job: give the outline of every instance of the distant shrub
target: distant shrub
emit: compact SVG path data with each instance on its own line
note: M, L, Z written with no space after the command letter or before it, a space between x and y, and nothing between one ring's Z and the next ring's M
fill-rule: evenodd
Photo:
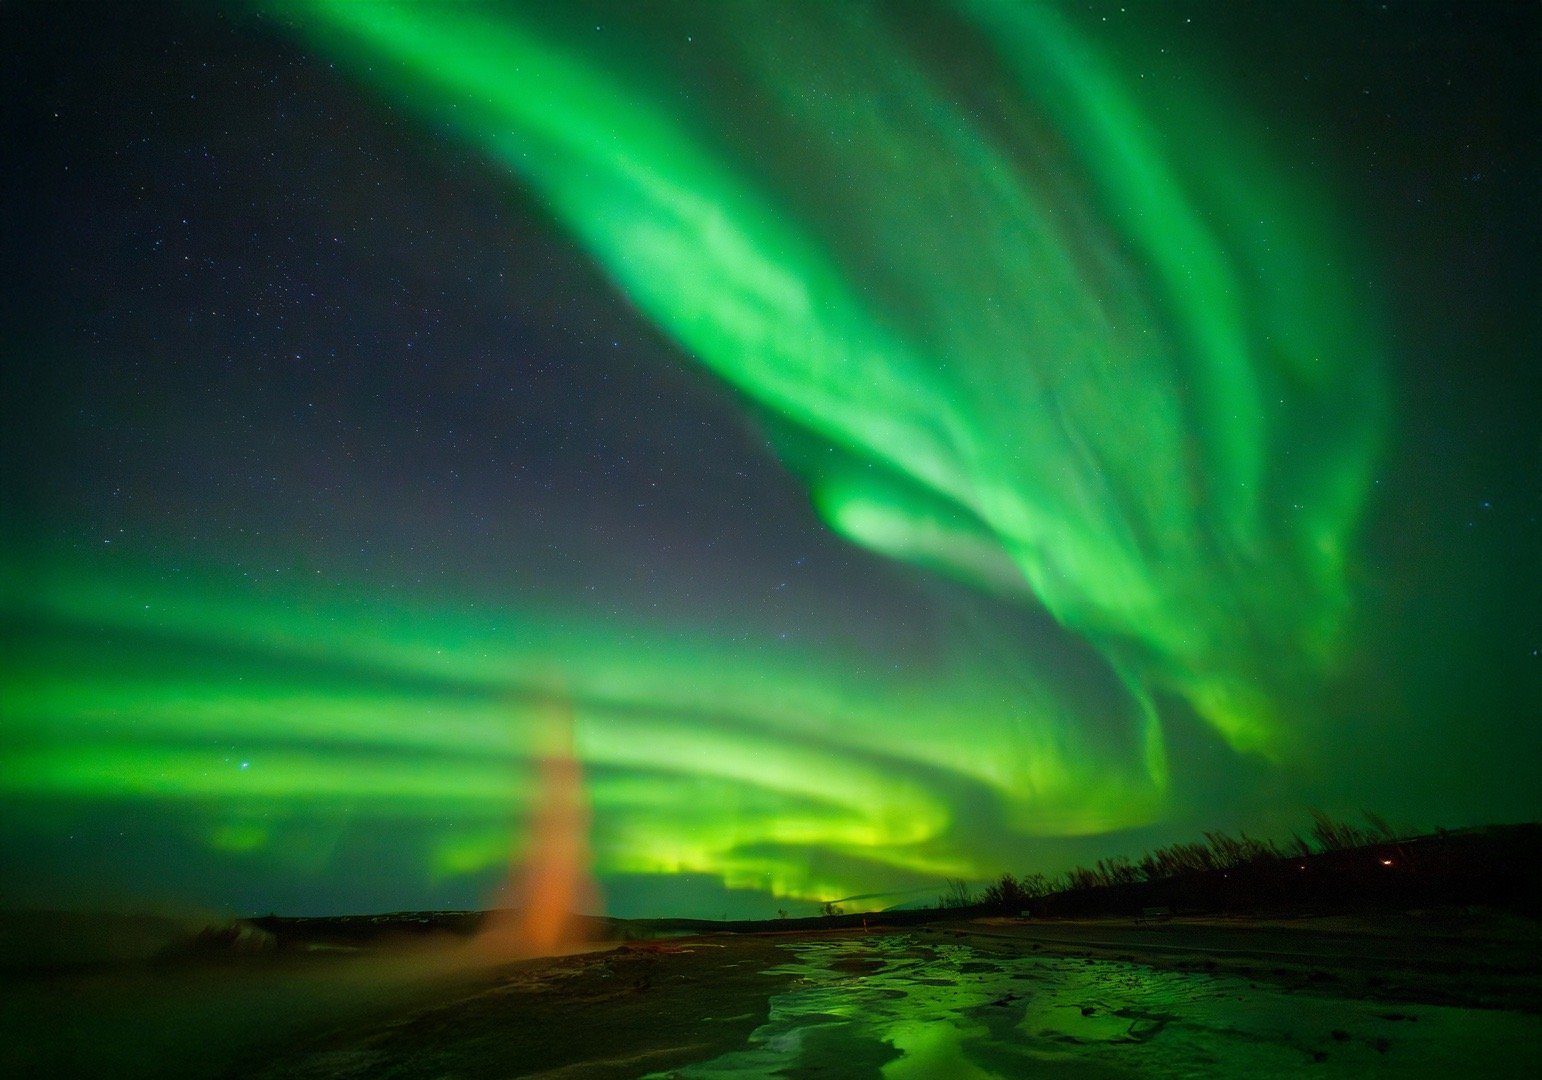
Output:
M1026 908L1030 901L1045 894L1045 891L1033 892L1030 888L1047 883L1042 874L1020 881L1009 873L1004 873L998 880L987 886L981 895L980 902L987 907L1005 914L1017 914Z
M1346 822L1335 822L1326 812L1315 808L1310 811L1313 821L1311 835L1322 851L1341 851L1363 846L1374 841L1375 837L1366 831Z
M955 909L973 906L977 901L967 882L962 879L951 878L946 880L946 887L944 893L938 897L938 907L944 909Z

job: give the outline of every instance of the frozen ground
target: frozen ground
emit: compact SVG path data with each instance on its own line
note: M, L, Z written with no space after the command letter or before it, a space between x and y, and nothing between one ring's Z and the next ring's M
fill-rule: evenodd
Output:
M1536 923L1380 918L1366 921L1044 922L992 920L885 930L722 935L625 944L574 956L498 964L457 938L349 950L288 951L8 972L0 989L0 1076L19 1077L265 1078L269 1080L490 1080L511 1077L1112 1077L1299 1076L1497 1077L1542 1075L1542 1005Z
M1310 1065L1314 1076L1537 1076L1542 1067L1536 1040L1542 1031L1537 1017L1514 1012L1419 1004L1392 1009L1383 1003L1296 992L1209 972L1162 970L1138 963L1060 956L986 956L964 943L924 943L911 934L787 944L789 959L780 969L795 976L795 987L772 998L769 1019L750 1036L750 1046L657 1077L865 1076L970 1078L1044 1076L1091 1077L1298 1076Z

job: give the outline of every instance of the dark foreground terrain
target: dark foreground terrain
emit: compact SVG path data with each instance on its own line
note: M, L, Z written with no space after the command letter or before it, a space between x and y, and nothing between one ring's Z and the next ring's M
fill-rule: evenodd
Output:
M475 940L442 930L367 935L350 944L314 925L282 942L239 932L152 960L12 969L0 1007L0 1076L393 1078L875 1076L892 1077L1294 1075L1521 1076L1542 1074L1542 936L1529 918L1465 913L1286 919L961 920L908 926L726 934L609 943L568 957L509 961L486 955Z

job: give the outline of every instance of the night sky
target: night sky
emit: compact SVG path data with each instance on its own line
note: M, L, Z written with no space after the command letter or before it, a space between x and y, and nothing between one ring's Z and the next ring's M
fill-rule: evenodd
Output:
M188 905L253 914L480 906L519 856L556 714L583 770L595 873L611 914L766 915L859 895L875 906L936 897L945 879L1051 869L1222 828L1281 836L1318 807L1432 829L1542 815L1542 442L1538 431L1536 5L1517 3L510 3L424 4L299 0L245 5L7 4L0 405L0 904Z

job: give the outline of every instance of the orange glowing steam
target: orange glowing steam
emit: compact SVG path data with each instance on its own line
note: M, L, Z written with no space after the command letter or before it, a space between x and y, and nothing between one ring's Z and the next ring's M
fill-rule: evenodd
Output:
M589 845L590 812L584 789L582 769L575 752L573 709L564 696L552 695L538 709L543 751L537 760L537 788L525 849L515 860L480 941L489 951L512 958L559 954L582 947L586 943L579 914L596 911L597 892L592 878Z

